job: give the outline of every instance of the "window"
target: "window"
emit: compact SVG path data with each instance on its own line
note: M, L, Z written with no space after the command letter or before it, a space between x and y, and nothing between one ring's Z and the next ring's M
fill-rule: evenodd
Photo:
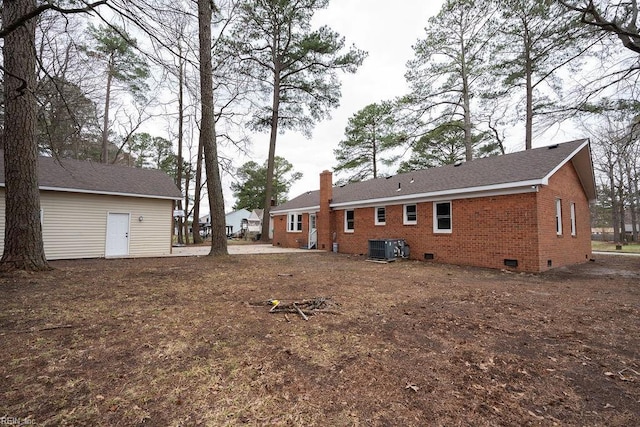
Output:
M404 225L412 225L417 224L417 205L413 204L411 205L404 205L404 209L403 222Z
M434 208L433 219L434 217L434 233L452 233L451 208L451 202L439 202L433 204Z
M386 221L386 211L385 207L376 207L375 210L375 225L385 225Z
M572 236L576 236L576 220L575 203L571 203L570 205L571 225L571 234Z
M556 231L558 236L560 236L563 234L562 231L562 216L561 199L556 199Z
M288 215L287 230L289 232L301 232L302 230L302 214L295 213L291 213Z
M354 214L354 210L346 210L345 213L345 222L344 226L345 232L353 232L355 228Z

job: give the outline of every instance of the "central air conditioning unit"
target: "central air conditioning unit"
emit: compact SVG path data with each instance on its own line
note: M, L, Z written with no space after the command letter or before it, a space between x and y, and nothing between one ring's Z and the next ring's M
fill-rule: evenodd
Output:
M368 252L368 257L371 259L392 261L398 258L409 258L409 245L402 239L371 239L367 242L369 243Z

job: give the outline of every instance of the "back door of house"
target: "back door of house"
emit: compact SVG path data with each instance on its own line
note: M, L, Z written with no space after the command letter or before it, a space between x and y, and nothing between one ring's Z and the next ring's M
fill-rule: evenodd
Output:
M317 232L316 219L316 215L315 213L313 214L309 214L309 231L308 248L311 249L317 249Z
M127 213L108 213L107 221L106 236L105 256L125 256L129 254L129 229L130 215Z

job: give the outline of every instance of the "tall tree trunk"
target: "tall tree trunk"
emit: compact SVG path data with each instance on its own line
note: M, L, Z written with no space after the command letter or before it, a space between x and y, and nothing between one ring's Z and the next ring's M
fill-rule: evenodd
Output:
M525 22L523 26L524 36L525 73L526 79L526 106L525 129L525 149L528 150L532 149L533 109L533 87L532 78L533 70L530 45L530 36Z
M620 225L620 234L621 238L620 239L621 242L626 242L627 240L626 230L625 223L625 210L624 203L620 202L619 205L620 212L619 213L619 217L618 217L620 222L619 227Z
M464 135L465 155L465 159L468 163L473 160L472 124L471 117L471 108L470 103L468 75L466 64L465 50L466 48L463 40L461 47L461 74L463 87L462 88ZM461 39L465 40L462 36Z
M632 163L633 157L629 148L626 151L624 160L627 185L628 204L631 223L631 241L637 241L637 212L636 208L637 186L637 180L634 188L634 176L635 172Z
M182 57L182 53L181 44L179 44L179 66L178 81L179 85L178 102L178 147L176 175L176 183L180 191L182 191L183 159L183 129L184 117L183 104L184 100L183 87L183 78L184 80L183 67L184 61ZM178 217L177 224L178 244L184 244L183 231L183 217ZM178 199L177 204L179 210L182 210L182 201ZM188 198L188 187L186 192Z
M259 239L264 242L269 242L269 217L271 214L271 199L273 195L273 170L275 166L276 148L276 139L278 135L278 110L280 107L280 73L276 72L274 76L272 112L271 115L271 133L269 137L269 157L267 160L267 180L264 193L264 205L262 213L262 234Z
M635 242L638 242L639 233L638 224L638 210L637 201L640 196L639 186L638 185L638 180L637 175L633 181L633 189L632 201L633 199L632 206L631 217L633 238ZM633 173L637 174L637 170Z
M269 151L267 165L267 172L265 190L265 200L263 208L262 228L260 241L269 242L269 234L271 201L273 192L273 184L275 160L276 143L279 117L280 89L280 69L279 62L275 60L276 68L274 74L274 87L272 103L271 129L269 147ZM274 52L278 50L274 49Z
M614 165L610 164L608 166L608 171L609 187L611 203L611 222L613 229L613 240L617 243L621 242L620 235L618 215L619 215L618 200L617 191L615 182L614 171Z
M203 240L200 235L199 219L200 213L199 207L201 198L202 176L203 152L203 145L199 142L198 147L197 161L196 168L194 200L193 216L194 220L192 225L193 235L193 240L194 244L202 243ZM226 233L226 226L225 228L225 235Z
M463 99L464 121L464 133L465 155L465 159L468 163L473 160L473 147L472 132L471 109L470 103L469 90L467 81L468 77L465 75L463 78Z
M617 161L618 173L618 183L617 187L618 203L619 212L618 216L620 235L620 242L626 242L627 238L626 238L625 215L625 198L624 171L622 167L621 160L619 157Z
M199 36L200 70L200 78L202 113L200 133L200 140L203 145L210 212L212 230L211 239L211 249L209 255L227 255L227 245L224 209L224 202L218 162L213 97L213 75L211 55L211 32L212 10L213 3L209 0L198 0Z
M185 190L184 203L184 209L185 215L183 223L182 222L183 230L184 244L190 244L189 233L188 211L189 209L189 195L188 190L190 186L191 173L191 169L189 167L184 173Z
M0 261L0 268L7 270L15 269L36 271L49 269L43 246L37 166L38 156L35 127L36 121L36 101L33 95L36 81L35 33L36 19L32 18L6 36L4 40L3 53L5 106L4 153L5 181L5 221L4 252ZM36 9L35 0L5 0L2 5L2 21L5 27Z
M373 147L372 153L373 175L373 179L377 179L377 160L378 162L377 153L378 149L377 144L377 139L376 141L377 136L375 128L375 124L374 122L374 126L372 138L372 149Z
M112 82L113 77L111 67L111 60L109 63L107 77L107 83L105 100L104 117L103 123L102 144L102 154L101 158L102 162L106 164L109 163L108 152L108 132L109 120L110 98L110 93Z

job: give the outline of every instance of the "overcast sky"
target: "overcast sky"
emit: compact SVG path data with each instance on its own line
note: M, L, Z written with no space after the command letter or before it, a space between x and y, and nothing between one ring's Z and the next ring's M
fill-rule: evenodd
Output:
M344 136L344 132L348 119L355 113L371 103L392 99L406 93L407 88L404 77L406 62L413 57L412 45L422 36L428 19L439 11L443 0L397 0L393 2L378 0L333 0L328 8L315 13L314 21L317 26L327 25L345 37L347 46L353 44L369 54L356 74L340 74L342 85L342 95L339 108L332 112L332 119L317 124L311 138L307 139L299 133L289 132L278 135L276 155L283 157L294 165L295 170L303 173L303 178L292 187L289 193L290 199L306 191L319 189L319 173L326 169L331 170L336 164L333 151ZM266 160L268 151L268 132L254 135L251 160L262 163ZM233 203L225 190L226 212L230 211Z

